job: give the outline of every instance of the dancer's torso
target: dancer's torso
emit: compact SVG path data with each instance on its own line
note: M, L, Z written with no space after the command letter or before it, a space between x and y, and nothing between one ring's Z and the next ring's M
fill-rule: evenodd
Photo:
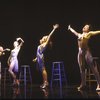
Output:
M16 48L12 50L11 53L10 57L13 58L17 58L19 50L19 48Z
M44 49L40 44L37 49L37 59L38 63L41 62L45 61L44 60L44 56L43 53Z
M78 39L78 43L79 49L80 47L82 51L86 51L89 50L88 41L89 41L89 37L86 36L88 35L80 35L80 37Z

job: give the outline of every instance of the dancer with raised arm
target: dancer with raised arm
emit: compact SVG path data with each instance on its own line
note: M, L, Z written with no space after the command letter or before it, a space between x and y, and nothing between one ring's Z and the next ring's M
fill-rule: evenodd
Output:
M83 27L82 32L83 30L82 34L77 32L72 28L71 27L69 24L68 29L69 30L73 33L78 37L78 46L79 50L78 55L78 62L80 70L81 78L81 83L79 87L78 86L78 90L82 89L80 90L86 89L86 78L85 75L86 77L85 73L86 75L85 70L86 66L85 61L87 64L89 69L90 67L91 70L94 74L97 81L97 86L96 90L100 90L100 76L98 70L96 66L94 66L93 59L92 55L91 54L90 49L88 45L88 42L91 36L95 35L100 34L100 31L90 31L90 26L91 25L87 24Z
M47 46L50 41L51 37L54 32L59 26L60 25L57 24L53 25L53 30L51 32L48 36L44 36L40 41L40 44L37 48L37 54L35 59L32 60L35 62L37 61L40 72L41 71L43 79L43 84L39 87L44 88L46 88L48 85L47 72L45 68L44 59L44 54L43 54L45 49L46 49Z
M11 53L8 59L8 63L7 61L9 68L9 70L8 70L11 75L13 79L13 85L19 85L18 74L18 58L17 57L21 47L24 42L22 38L18 37L20 38L16 38L16 42L15 40L13 44L14 47L11 51Z

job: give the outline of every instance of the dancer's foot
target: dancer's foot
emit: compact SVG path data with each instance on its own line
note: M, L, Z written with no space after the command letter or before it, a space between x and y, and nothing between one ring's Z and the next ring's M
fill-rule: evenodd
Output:
M20 84L19 80L17 78L15 81L15 86L19 86Z
M19 86L20 84L19 80L17 78L16 80L16 85Z
M86 85L82 86L82 85L76 88L79 90L86 90L87 88L87 86Z
M41 90L44 92L45 97L48 97L48 92L47 88Z
M98 85L96 89L96 91L100 91L100 86Z
M47 82L43 82L45 83L41 85L40 88L44 89L45 88L50 84Z

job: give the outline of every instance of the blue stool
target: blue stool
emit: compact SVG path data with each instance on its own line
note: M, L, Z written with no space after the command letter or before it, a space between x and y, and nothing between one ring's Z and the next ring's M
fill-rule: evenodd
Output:
M62 84L64 81L67 87L67 81L64 68L64 63L62 62L53 62L52 65L52 71L51 82L50 86L51 84L51 89L54 82L56 82L58 83L59 81L60 88L62 88Z
M22 83L22 80L24 82L24 86L26 86L27 81L31 81L30 82L32 86L32 80L30 67L29 65L21 65L20 73L19 78L19 79Z

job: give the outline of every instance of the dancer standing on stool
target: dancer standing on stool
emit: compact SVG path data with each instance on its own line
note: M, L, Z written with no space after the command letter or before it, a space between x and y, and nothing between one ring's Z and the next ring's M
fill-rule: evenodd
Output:
M44 57L43 53L47 46L49 42L51 37L54 32L59 26L60 25L56 24L54 26L53 24L53 29L49 35L48 36L44 36L40 41L40 44L37 49L37 57L34 59L33 60L35 63L37 61L39 69L42 73L43 81L43 85L39 86L42 88L46 88L48 85L47 73L45 67L44 61Z
M81 34L77 32L72 28L71 27L69 24L68 29L69 30L73 33L78 37L78 43L79 49L78 58L78 62L80 69L81 79L81 83L79 88L78 86L78 90L83 89L87 88L86 87L86 80L85 77L86 79L85 74L85 65L86 67L85 63L85 61L94 74L97 81L97 86L96 90L100 90L100 78L99 73L96 67L95 65L94 67L93 58L91 54L90 49L88 45L88 42L91 36L98 34L100 34L100 31L90 31L90 25L87 24L83 27L82 32L83 30L82 34Z
M8 70L11 75L13 78L13 83L14 81L13 85L19 85L18 74L18 61L17 57L21 47L24 42L22 39L23 38L18 37L20 38L16 38L16 42L15 40L13 44L14 48L14 49L11 50L11 53L8 59L8 63L7 61L9 68L9 70Z

